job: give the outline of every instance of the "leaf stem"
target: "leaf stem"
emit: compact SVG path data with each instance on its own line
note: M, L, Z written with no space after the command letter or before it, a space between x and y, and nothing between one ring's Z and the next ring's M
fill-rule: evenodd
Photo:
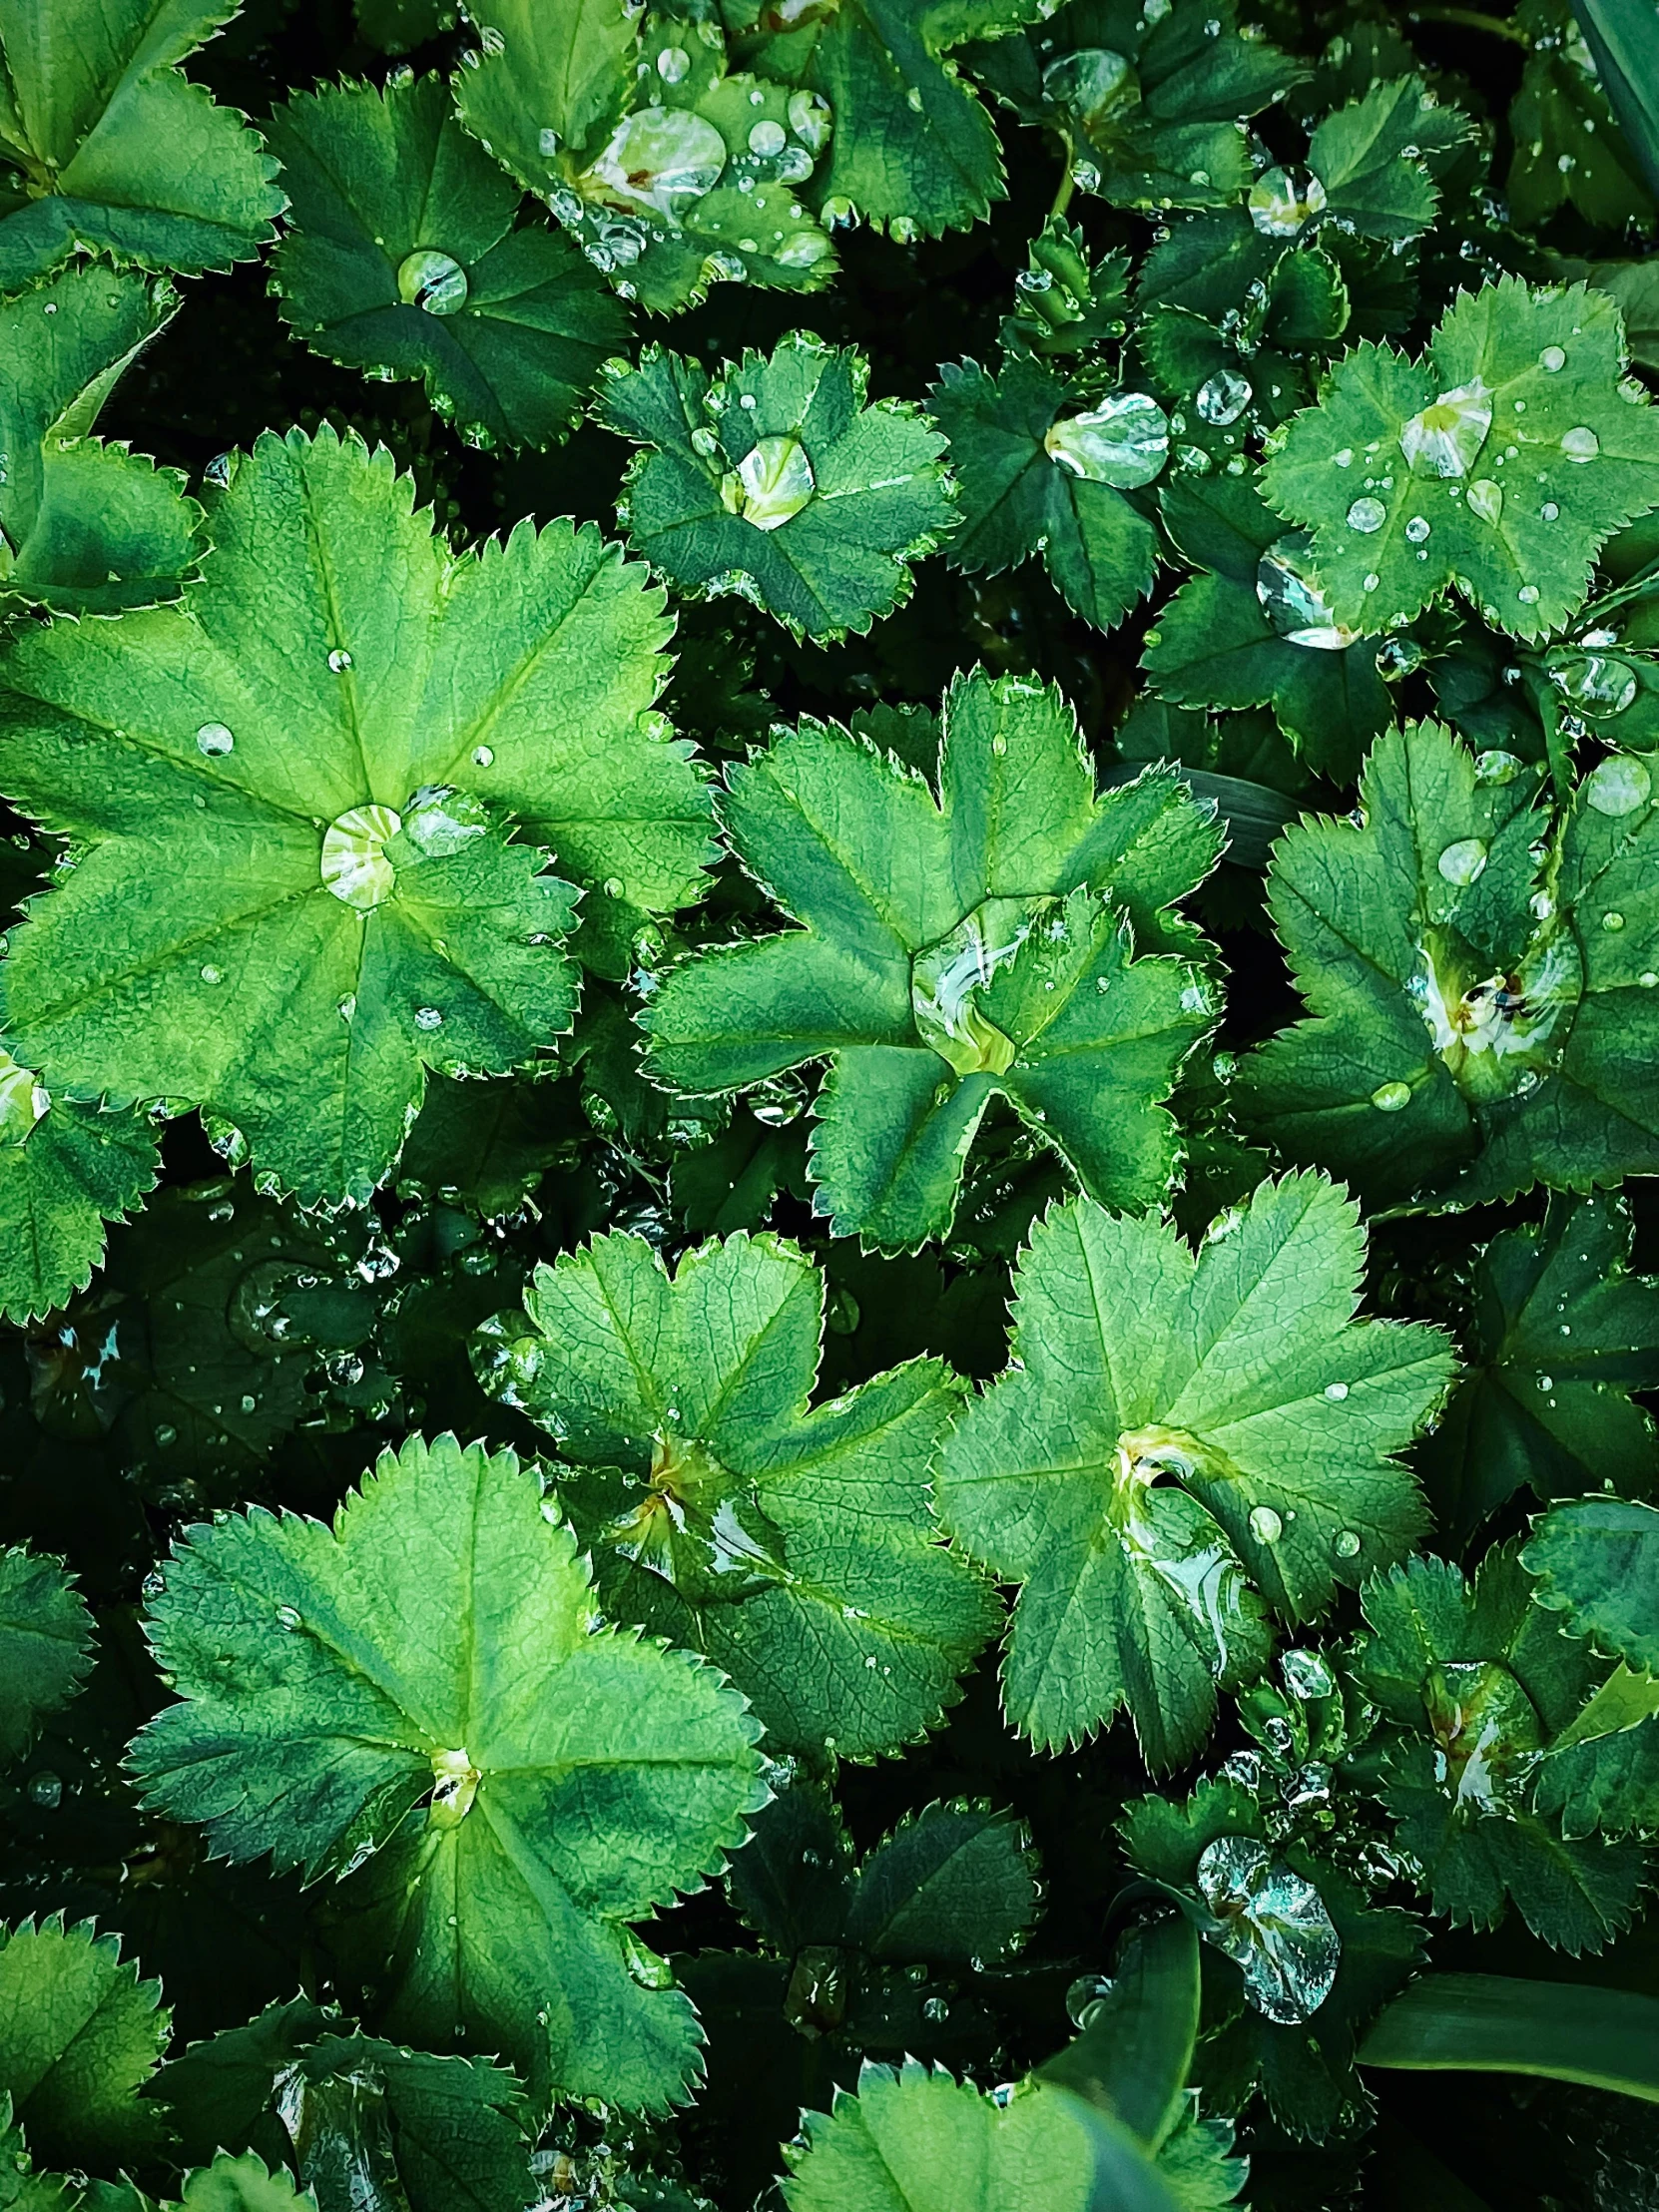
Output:
M1572 748L1563 731L1556 692L1546 673L1542 674L1533 687L1534 699L1543 727L1552 780L1558 800L1564 804L1571 794Z
M1449 5L1425 5L1408 10L1407 20L1412 23L1442 23L1476 31L1515 43L1530 51L1532 42L1528 33L1516 22L1491 15L1480 10Z
M1063 167L1061 180L1053 200L1049 214L1050 221L1063 217L1067 212L1075 187L1074 165L1075 149L1069 133L1060 130L1058 134L1063 148Z

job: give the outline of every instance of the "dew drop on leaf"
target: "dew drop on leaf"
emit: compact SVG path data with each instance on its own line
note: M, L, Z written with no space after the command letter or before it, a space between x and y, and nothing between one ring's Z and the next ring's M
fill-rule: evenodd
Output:
M199 727L196 740L199 751L207 758L218 758L230 754L234 748L235 738L230 728L222 723L210 722Z
M1620 753L1608 756L1591 772L1585 783L1585 798L1592 809L1606 817L1619 818L1632 813L1647 804L1651 791L1651 774L1645 763L1633 755Z
M1477 880L1487 864L1488 852L1486 842L1477 836L1454 841L1442 849L1437 860L1437 870L1444 880L1458 886L1467 886Z
M1312 2016L1330 1993L1340 1964L1341 1940L1316 1887L1282 1861L1275 1860L1266 1844L1253 1837L1228 1835L1209 1844L1198 1861L1197 1884L1214 1920L1203 1931L1206 1938L1241 1967L1248 2001L1258 2012L1281 2024L1296 2024Z
M1249 1515L1249 1525L1253 1536L1261 1543L1270 1544L1277 1542L1283 1534L1283 1522L1279 1513L1271 1506L1259 1505L1252 1509Z
M1411 1093L1409 1085L1400 1081L1390 1081L1378 1086L1371 1095L1371 1102L1376 1109L1384 1112L1397 1112L1409 1104Z
M1381 529L1386 518L1386 508L1382 501L1369 495L1354 500L1348 511L1347 519L1349 527L1364 534L1371 534Z

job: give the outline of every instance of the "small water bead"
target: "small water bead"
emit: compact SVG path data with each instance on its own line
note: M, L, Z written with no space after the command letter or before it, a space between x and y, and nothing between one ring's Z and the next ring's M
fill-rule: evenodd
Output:
M493 749L486 745L481 745L474 749L471 755L472 764L479 768L486 769L493 765L495 757Z
M1594 430L1586 426L1578 426L1569 429L1562 434L1560 444L1562 452L1575 463L1587 463L1599 454L1599 437Z
M1462 887L1471 884L1478 879L1487 864L1488 850L1484 840L1476 836L1452 842L1442 849L1437 860L1437 870L1446 882Z
M1350 1559L1358 1555L1362 1547L1360 1535L1350 1530L1340 1530L1333 1540L1333 1548L1339 1557Z
M1404 535L1409 542L1419 545L1425 541L1430 533L1430 526L1426 519L1420 516L1413 516L1405 524Z
M1371 1095L1371 1104L1379 1111L1391 1113L1399 1111L1409 1104L1411 1096L1410 1086L1404 1082L1395 1080L1381 1084Z
M430 1006L422 1006L415 1010L413 1018L416 1027L425 1032L434 1031L442 1025L443 1016L440 1010Z
M1539 365L1547 372L1557 372L1564 368L1567 357L1564 349L1558 345L1549 345L1542 349L1539 355Z
M692 66L690 54L681 47L671 46L665 48L659 53L656 66L659 74L665 83L678 86L689 74Z
M1501 486L1488 478L1479 478L1470 483L1466 497L1466 508L1480 520L1495 528L1500 519L1503 505L1503 492Z
M619 898L623 895L624 887L623 881L619 877L611 876L603 880L602 888L605 895L609 898Z
M1630 754L1612 754L1599 763L1586 780L1585 795L1588 805L1603 816L1617 818L1630 814L1647 804L1651 791L1651 775L1644 762Z
M198 729L196 741L199 752L210 759L224 757L233 751L235 743L234 735L230 728L222 723L210 722L203 725Z
M1602 915L1601 926L1603 930L1612 933L1622 931L1625 926L1625 917L1621 911L1609 910Z
M224 979L224 971L211 964L202 966L199 972L202 982L211 986L221 983Z
M1651 989L1659 985L1659 971L1645 970L1637 978L1639 986L1645 989Z
M334 648L327 654L327 667L331 673L338 675L349 671L353 665L352 655L345 648Z
M1557 519L1560 511L1558 505L1553 501L1545 501L1540 508L1540 517L1547 522Z
M1517 599L1522 603L1528 605L1536 604L1541 596L1538 586L1531 584L1524 584L1517 590Z
M1294 1647L1283 1653L1280 1660L1280 1670L1287 1692L1304 1701L1331 1697L1336 1691L1336 1681L1328 1664L1319 1653Z
M1195 399L1196 410L1204 420L1215 426L1225 427L1240 419L1253 398L1253 387L1249 379L1225 368L1209 378L1200 386Z
M1381 529L1386 518L1386 508L1382 502L1371 496L1365 496L1356 500L1349 508L1347 518L1349 527L1364 534L1371 534Z
M1252 1509L1249 1515L1249 1525L1252 1534L1257 1541L1266 1544L1276 1543L1283 1535L1283 1522L1279 1513L1271 1506L1259 1505Z
M277 1622L281 1628L290 1633L299 1629L302 1625L302 1616L298 1609L288 1604L283 1603L276 1606L276 1615Z
M1335 1382L1326 1385L1324 1393L1328 1400L1339 1402L1347 1398L1350 1391L1350 1385L1345 1382Z
M446 315L454 312L465 304L468 294L468 280L464 271L454 258L442 252L422 249L407 256L400 265L397 274L398 292L403 302L435 315Z

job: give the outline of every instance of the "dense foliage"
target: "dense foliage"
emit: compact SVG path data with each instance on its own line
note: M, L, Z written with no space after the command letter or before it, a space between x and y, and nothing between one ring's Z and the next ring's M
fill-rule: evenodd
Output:
M1363 0L0 0L0 2206L28 2212L1638 2212L1659 2185L1659 130L1650 0L1519 0L1512 14Z

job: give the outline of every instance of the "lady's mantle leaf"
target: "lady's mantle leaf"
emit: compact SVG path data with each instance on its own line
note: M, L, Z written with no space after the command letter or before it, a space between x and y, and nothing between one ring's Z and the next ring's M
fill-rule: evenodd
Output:
M1647 1504L1606 1497L1588 1497L1554 1506L1536 1524L1523 1558L1528 1572L1540 1578L1534 1600L1543 1607L1564 1614L1571 1634L1592 1636L1600 1647L1616 1654L1633 1667L1659 1675L1659 1511Z
M1421 1885L1436 1911L1462 1926L1491 1927L1511 1899L1535 1936L1574 1953L1598 1949L1631 1918L1644 1880L1644 1856L1635 1845L1563 1838L1558 1819L1538 1812L1531 1793L1540 1758L1609 1669L1587 1646L1563 1635L1548 1611L1532 1602L1530 1583L1511 1546L1489 1552L1471 1583L1439 1559L1416 1558L1368 1584L1362 1602L1371 1631L1354 1654L1355 1677L1391 1725L1382 1744L1382 1792L1398 1825L1399 1842L1422 1864Z
M187 607L19 636L0 673L11 794L25 810L92 848L14 935L4 970L16 1053L54 1087L111 1088L205 1105L247 1133L256 1165L305 1196L363 1199L395 1159L428 1067L496 1072L528 1062L570 1022L575 976L556 946L571 925L575 891L543 869L549 845L565 868L604 885L600 905L671 906L694 894L707 844L707 799L690 763L646 712L662 676L660 602L594 529L519 526L508 541L457 557L433 536L387 456L325 432L262 437L214 506L214 550Z
M1502 751L1473 758L1441 725L1426 723L1384 736L1367 764L1361 821L1307 820L1277 847L1268 887L1277 929L1313 1014L1243 1061L1233 1094L1244 1122L1295 1158L1319 1162L1365 1189L1369 1203L1474 1201L1510 1195L1538 1182L1577 1190L1659 1168L1659 839L1649 768L1637 755L1612 755L1593 770L1555 821L1535 805L1538 776Z
M1196 931L1164 910L1199 881L1215 858L1217 831L1167 771L1097 795L1074 719L1055 691L975 672L946 695L937 799L919 776L839 730L810 723L729 775L722 817L736 851L803 929L706 951L671 970L644 1012L651 1072L683 1092L738 1090L822 1056L832 1062L819 1101L812 1170L836 1231L888 1248L910 1248L949 1230L967 1152L990 1101L999 1093L1103 1202L1138 1207L1163 1197L1175 1160L1175 1129L1162 1103L1182 1059L1213 1018L1203 975L1181 959L1134 957L1136 942L1186 951L1200 949Z
M801 291L819 288L835 273L834 246L814 213L822 192L815 173L830 137L831 112L816 94L752 75L728 75L726 46L713 10L644 12L619 0L490 0L488 15L477 10L483 52L470 55L457 89L460 118L494 156L570 230L595 268L615 277L618 291L660 313L684 309L718 277Z
M1470 1317L1463 1339L1468 1369L1436 1432L1420 1446L1419 1467L1442 1524L1462 1539L1523 1486L1546 1498L1609 1485L1624 1492L1649 1489L1657 1467L1653 1421L1628 1393L1659 1388L1659 1284L1629 1272L1632 1226L1620 1201L1598 1193L1581 1200L1552 1196L1542 1222L1511 1227L1485 1248L1474 1271Z
M867 2062L860 2068L856 2096L837 2089L831 2113L806 2112L803 2141L785 2150L793 2171L782 2192L791 2212L1086 2212L1089 2206L1108 2202L1126 2212L1174 2212L1174 2200L1154 2179L1152 2166L1132 2137L1066 2091L1031 2082L1004 2104L944 2072L910 2060L896 2071ZM1097 2180L1096 2134L1109 2131L1113 2165Z
M1189 1913L1206 1935L1206 1977L1223 1983L1228 2001L1213 2005L1223 2020L1200 2039L1192 2073L1210 2101L1234 2112L1260 2087L1277 2122L1294 2136L1321 2139L1362 2119L1368 2101L1354 2062L1359 2032L1422 1957L1422 1930L1405 1912L1373 1909L1358 1883L1299 1842L1271 1846L1258 1802L1232 1782L1202 1782L1184 1807L1152 1796L1131 1804L1122 1825L1127 1856L1146 1877L1186 1893ZM1253 1978L1259 1998L1281 1999L1278 2015L1247 1995ZM1330 1974L1332 1936L1337 1944L1336 1973ZM1229 1870L1253 1873L1250 1882L1235 1880ZM1292 1924L1280 1917L1286 1906L1296 1909Z
M160 1151L150 1119L138 1109L115 1109L66 1097L52 1099L33 1070L20 1066L0 1043L0 1315L17 1322L32 1321L61 1306L86 1285L105 1254L108 1223L133 1213L158 1180Z
M177 596L197 557L198 504L182 495L177 475L89 434L116 380L177 309L173 287L100 267L83 265L0 304L0 593L63 613L111 613Z
M1153 481L1168 457L1169 425L1161 408L1145 394L1118 392L1087 405L1075 387L1035 359L1015 357L994 377L972 362L945 365L929 396L933 415L947 434L960 489L961 529L948 548L951 563L971 573L999 572L1039 553L1066 603L1101 630L1111 629L1150 590L1157 563L1157 537L1151 521L1121 492Z
M87 247L150 268L197 274L253 257L270 238L283 201L258 137L233 110L216 107L205 89L186 81L179 66L237 9L218 0L190 0L166 9L149 0L11 0L0 41L6 73L0 100L0 290L12 291Z
M752 352L716 377L685 357L649 347L637 368L619 368L606 376L599 406L609 426L651 449L633 462L619 514L636 548L682 590L740 594L769 611L797 635L827 645L851 630L860 633L910 595L909 564L932 550L953 519L949 479L939 460L945 442L914 406L891 399L864 405L868 368L861 355L797 330L769 358Z
M15 1545L0 1552L0 1762L17 1758L28 1745L39 1716L64 1704L78 1689L91 1664L92 1621L86 1605L74 1587L72 1576L60 1562Z
M391 2034L504 2051L544 2097L549 2088L657 2109L681 2097L696 2059L696 2015L626 1927L715 1869L762 1799L753 1720L720 1677L691 1658L603 1627L574 1540L514 1456L442 1438L387 1454L327 1527L261 1511L195 1529L175 1553L150 1621L154 1646L182 1696L136 1739L131 1757L149 1802L176 1818L205 1822L216 1851L338 1876L368 1863L337 1899Z
M1043 1747L1083 1740L1128 1704L1148 1764L1162 1771L1193 1756L1214 1723L1217 1681L1235 1688L1260 1672L1271 1642L1258 1589L1291 1620L1308 1620L1376 1563L1400 1557L1425 1524L1414 1482L1389 1456L1409 1441L1445 1391L1453 1358L1437 1329L1354 1319L1366 1245L1357 1208L1323 1176L1263 1184L1244 1208L1219 1220L1195 1255L1167 1221L1110 1216L1084 1199L1057 1208L1037 1228L1016 1272L1014 1364L946 1437L936 1479L940 1517L967 1551L1022 1588L1009 1632L1003 1699L1013 1724Z
M274 260L274 278L285 318L316 352L372 372L423 377L432 403L471 439L544 447L565 436L603 360L628 344L628 316L587 261L543 223L514 228L522 194L456 121L444 80L429 76L407 84L337 86L298 96L275 112L269 129L292 203L289 222Z
M139 1980L136 1964L122 1959L116 1936L99 1936L90 1922L66 1929L61 1916L0 1931L0 2108L6 2097L35 2157L55 2165L116 2167L156 2149L165 2135L162 2108L139 2097L167 2040L169 2022L157 1980Z
M1514 224L1525 231L1539 227L1558 209L1569 204L1588 222L1617 232L1632 224L1650 229L1655 215L1653 197L1607 96L1585 37L1567 0L1519 0L1514 21L1531 42L1509 118L1512 150L1505 191Z
M1269 705L1298 754L1345 784L1356 777L1363 748L1392 719L1387 689L1378 665L1377 647L1336 622L1315 578L1305 532L1286 532L1264 504L1252 477L1183 474L1168 481L1160 497L1163 520L1179 551L1199 570L1161 609L1144 645L1143 666L1158 697L1180 704L1235 709Z
M1586 598L1594 558L1609 534L1659 504L1659 424L1640 385L1621 379L1627 364L1622 319L1611 297L1586 285L1536 291L1507 276L1475 293L1459 293L1439 324L1422 363L1412 363L1386 345L1363 344L1337 363L1317 405L1296 416L1263 473L1265 496L1288 520L1313 530L1313 561L1338 622L1373 633L1415 614L1454 584L1499 629L1530 639L1562 626Z
M673 1279L645 1239L618 1233L537 1269L521 1315L500 1315L482 1331L477 1356L485 1386L550 1431L565 1458L593 1471L560 1478L560 1495L593 1559L606 1612L702 1652L733 1676L780 1747L865 1757L895 1748L937 1721L959 1674L994 1629L995 1602L980 1580L936 1543L924 1485L929 1455L958 1398L937 1362L916 1361L820 1407L808 1408L822 1348L825 1279L794 1244L741 1236L688 1253Z

